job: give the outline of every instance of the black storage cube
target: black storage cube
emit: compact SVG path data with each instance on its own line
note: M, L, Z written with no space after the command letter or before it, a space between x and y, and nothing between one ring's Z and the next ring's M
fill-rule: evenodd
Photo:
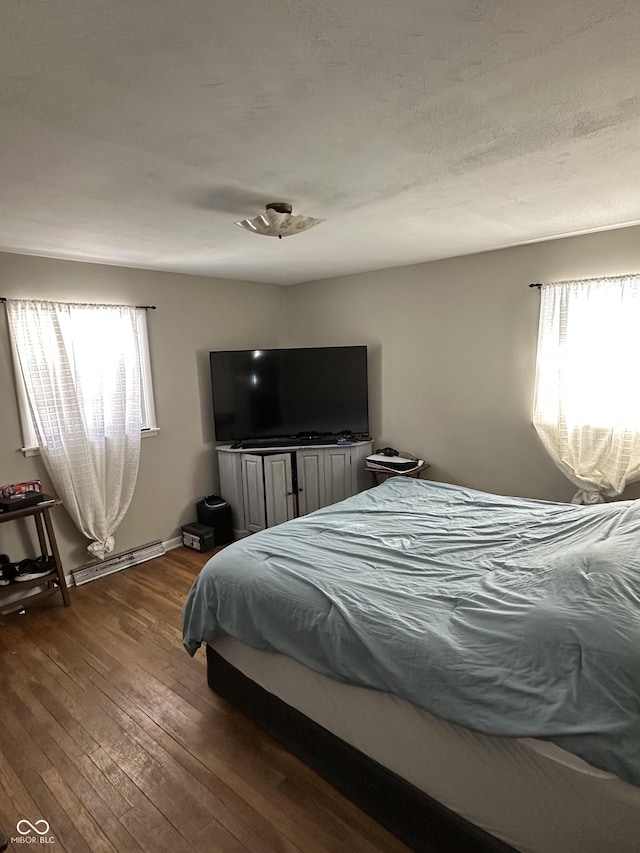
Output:
M215 540L216 546L227 544L233 541L233 533L231 507L224 499L215 495L201 498L197 501L197 517L200 524L205 525L213 529L215 533Z
M216 545L214 529L210 527L199 523L190 523L181 527L183 543L185 546L201 552L206 552L212 550Z

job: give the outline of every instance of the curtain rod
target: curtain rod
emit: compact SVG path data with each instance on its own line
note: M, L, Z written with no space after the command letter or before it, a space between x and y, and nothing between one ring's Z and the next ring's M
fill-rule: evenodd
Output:
M153 305L139 305L137 306L132 306L137 309L144 310L156 310L157 306ZM107 307L132 307L130 306L121 305L115 304L103 304ZM98 305L102 303L68 303L66 304L83 305ZM0 297L0 304L8 302L6 297Z
M636 278L640 277L640 273L625 273L620 275L608 276L601 276L585 279L563 280L555 282L551 282L548 284L587 284L593 282L620 281L621 279ZM528 285L531 288L540 288L545 285L541 283L532 283Z

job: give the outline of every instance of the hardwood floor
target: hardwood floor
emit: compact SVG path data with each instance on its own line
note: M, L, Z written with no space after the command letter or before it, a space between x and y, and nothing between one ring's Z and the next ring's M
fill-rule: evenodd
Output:
M0 618L0 826L11 839L17 837L18 821L48 821L55 853L123 853L134 852L270 853L279 851L308 853L370 851L407 851L406 847L206 687L205 653L189 658L181 644L181 607L196 574L209 556L180 548L162 557L71 590L72 607L48 605ZM8 850L25 850L25 843L14 843Z

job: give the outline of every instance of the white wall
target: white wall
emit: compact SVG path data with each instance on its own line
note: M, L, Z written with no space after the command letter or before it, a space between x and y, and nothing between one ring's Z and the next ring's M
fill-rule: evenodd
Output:
M160 435L142 441L139 477L131 507L116 535L116 552L158 539L165 540L180 534L179 525L195 520L195 498L217 490L208 353L210 349L281 346L285 343L284 310L285 289L277 286L154 272L0 253L0 296L90 302L115 302L158 307L147 315L156 406ZM37 477L49 483L40 458L25 458L19 450L21 442L6 324L6 311L0 313L0 393L3 407L0 422L0 483L13 483ZM66 572L91 561L85 541L62 509L55 509L53 516ZM7 552L15 559L23 557L31 535L26 522L2 525L0 532L0 551Z
M555 500L569 500L575 490L552 463L530 422L540 293L527 287L529 283L640 271L640 228L628 228L424 264L371 272L292 287L287 291L288 345L368 344L370 348L371 431L377 446L388 444L425 457L432 465L429 475L434 479L458 483L483 490ZM632 485L624 497L640 496L640 488Z
M149 316L149 335L160 436L143 440L139 477L132 505L116 537L116 552L179 534L179 525L195 519L194 499L217 489L208 355L209 349L366 344L370 346L371 431L377 446L388 444L426 457L431 463L430 477L501 493L567 501L574 491L543 449L530 422L539 298L527 285L532 282L640 271L640 228L630 228L414 266L402 267L289 287L212 279L0 253L0 296L158 305ZM48 483L41 459L23 457L4 312L0 312L0 483L9 483L39 477ZM66 570L89 562L86 543L61 508L54 515ZM27 524L2 525L0 549L20 558L32 539ZM640 496L640 485L630 487L624 497Z

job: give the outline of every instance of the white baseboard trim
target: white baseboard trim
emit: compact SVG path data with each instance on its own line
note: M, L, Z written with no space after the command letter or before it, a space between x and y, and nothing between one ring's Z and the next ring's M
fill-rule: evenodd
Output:
M183 541L181 536L179 536L163 542L162 543L166 551L175 549L183 546Z

